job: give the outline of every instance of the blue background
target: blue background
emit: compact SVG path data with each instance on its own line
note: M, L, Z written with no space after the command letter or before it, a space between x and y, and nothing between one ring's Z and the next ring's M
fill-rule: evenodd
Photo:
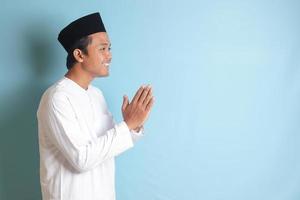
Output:
M145 127L146 135L135 147L117 158L116 180L117 196L119 200L242 200L293 200L300 199L300 122L300 2L296 0L211 0L161 1L157 0L145 1L130 0L90 1L32 1L1 0L0 14L1 38L0 53L1 68L0 79L0 200L30 200L41 199L39 180L39 163L36 112L40 98L44 90L63 76L66 71L65 62L66 54L56 39L59 31L66 25L77 18L90 13L100 11L112 43L113 60L109 78L97 79L92 83L103 91L109 106L117 121L122 121L121 114L122 95L127 94L131 99L139 85L148 83L153 86L156 99L153 109Z

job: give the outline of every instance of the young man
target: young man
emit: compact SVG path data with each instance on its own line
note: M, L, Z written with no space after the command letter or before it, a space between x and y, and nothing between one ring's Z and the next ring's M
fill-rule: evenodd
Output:
M115 200L115 184L114 180L115 170L114 157L132 147L134 142L143 135L143 125L147 119L154 101L151 86L141 86L130 103L124 95L122 109L123 121L116 124L108 108L101 90L91 85L91 81L97 77L104 77L109 75L109 65L111 61L110 42L99 13L94 13L78 19L68 25L59 33L58 40L68 53L67 62L68 71L63 78L46 90L41 99L37 113L39 134L40 168L40 178L43 200Z

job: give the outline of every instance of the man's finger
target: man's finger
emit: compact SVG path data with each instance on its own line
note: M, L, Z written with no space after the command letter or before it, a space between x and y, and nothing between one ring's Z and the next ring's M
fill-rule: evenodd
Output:
M154 97L153 96L149 102L146 107L146 110L148 113L153 105L154 101Z
M123 97L122 111L126 111L125 110L128 105L128 98L125 94Z
M136 103L138 100L140 96L144 89L144 85L143 87L142 85L136 93L133 99L132 100L133 103Z
M143 103L144 106L146 107L150 100L151 100L152 96L152 89L151 87Z
M147 86L143 91L143 92L140 96L139 100L138 101L142 103L142 105L149 92L151 87L149 86Z

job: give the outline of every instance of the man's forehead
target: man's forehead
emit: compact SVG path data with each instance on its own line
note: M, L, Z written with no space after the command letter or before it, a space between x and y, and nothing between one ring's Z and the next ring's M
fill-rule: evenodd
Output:
M107 33L103 32L98 32L100 33L96 33L89 36L92 38L94 44L97 45L110 45L110 41L108 36Z

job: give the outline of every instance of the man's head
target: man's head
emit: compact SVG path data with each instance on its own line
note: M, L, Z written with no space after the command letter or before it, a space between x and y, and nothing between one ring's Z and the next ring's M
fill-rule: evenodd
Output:
M109 72L108 68L112 58L110 51L110 42L103 23L99 13L95 13L82 17L74 21L64 28L59 34L58 39L59 41L68 53L66 65L69 70L75 67L80 67L84 71L88 73L93 77L102 76L107 76Z

